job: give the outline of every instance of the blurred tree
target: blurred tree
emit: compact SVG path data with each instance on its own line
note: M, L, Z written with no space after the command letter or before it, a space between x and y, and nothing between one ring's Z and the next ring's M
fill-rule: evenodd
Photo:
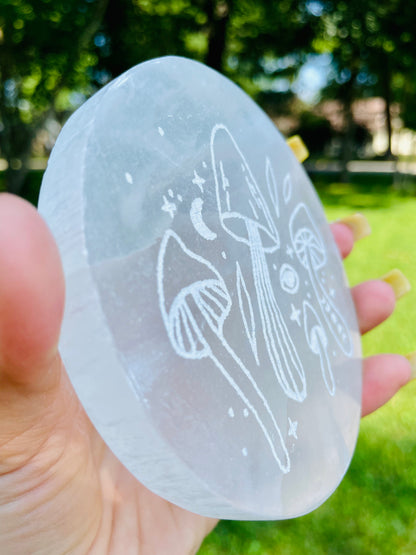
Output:
M301 63L310 49L316 26L315 18L307 8L307 2L288 0L281 2L271 2L267 0L164 0L156 3L148 0L110 0L100 35L100 44L97 48L99 74L113 77L145 59L169 54L182 55L196 59L227 75L241 86L272 114L288 112L290 105L289 100L294 96L291 86Z
M289 0L274 3L267 0L164 0L157 2L146 0L111 0L103 24L103 43L97 50L101 66L113 76L146 59L167 54L183 55L198 59L217 70L227 74L251 90L260 89L250 82L253 78L262 77L272 81L278 75L288 74L293 75L301 58L301 52L310 47L314 32L311 23L313 19L304 2ZM286 55L286 61L279 64L278 59Z
M322 154L328 146L333 136L333 131L330 122L325 118L317 115L310 111L305 111L300 114L298 128L294 128L293 134L301 134L303 140L308 147L310 154L312 155Z
M416 65L416 50L410 46L415 37L414 23L416 16L416 4L402 0L351 0L347 3L343 0L313 2L321 7L319 21L321 28L314 40L314 47L319 52L331 52L333 59L333 73L331 82L325 91L324 96L340 99L344 103L345 121L344 146L343 150L344 168L351 157L353 147L354 125L351 108L355 99L367 96L381 96L385 101L385 112L388 140L387 157L391 157L391 141L392 131L391 108L392 102L397 101L402 104L412 98L409 92L414 88L408 84L415 82L408 78Z
M0 18L0 153L8 160L7 188L19 193L24 179L34 137L50 115L58 116L75 108L83 98L130 67L146 59L168 54L182 55L195 58L228 75L253 94L260 91L267 92L268 102L273 104L271 96L289 95L291 82L314 36L314 21L306 1L284 0L277 2L264 0L112 0L0 0L2 6Z
M258 89L265 90L284 89L284 79L290 84L304 60L307 52L311 51L311 45L316 29L314 18L308 9L306 1L284 0L277 2L271 2L267 0L234 0L234 6L233 15L229 23L227 53L228 64L225 69L233 78L243 86L253 88L252 80L259 80L261 85Z
M1 0L0 21L0 153L7 161L6 186L9 191L19 193L25 177L33 139L52 112L71 108L71 90L88 90L90 79L89 69L95 64L96 59L91 51L92 40L100 25L108 0L5 0Z

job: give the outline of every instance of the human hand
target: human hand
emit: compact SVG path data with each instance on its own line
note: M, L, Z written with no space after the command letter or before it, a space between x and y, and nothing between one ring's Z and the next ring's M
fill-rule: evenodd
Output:
M64 281L57 248L45 224L34 208L16 197L2 193L0 200L0 554L5 555L115 554L186 555L196 552L203 539L216 524L215 520L197 516L165 501L146 489L124 468L106 446L93 427L81 406L62 366L57 347L64 302ZM380 355L366 360L364 366L363 414L370 412L388 400L410 377L410 365L406 359L397 355ZM392 312L395 302L393 290L385 282L373 281L356 286L352 291L362 333L376 326ZM337 223L331 227L341 252L345 257L352 248L353 234L344 224Z
M362 417L364 417L382 406L402 387L411 379L411 367L409 361L403 356L396 354L380 354L364 359L363 364ZM367 333L387 319L394 311L396 300L393 288L383 280L371 280L359 284L351 290L361 334ZM338 221L330 225L343 259L349 255L354 245L352 228Z

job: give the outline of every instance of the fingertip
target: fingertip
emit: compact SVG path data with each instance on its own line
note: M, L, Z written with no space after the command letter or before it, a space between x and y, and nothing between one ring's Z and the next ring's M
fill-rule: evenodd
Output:
M344 224L340 222L335 222L331 224L331 230L341 255L343 259L348 256L352 250L354 245L354 236L351 228Z
M388 401L405 385L411 380L411 366L406 357L396 354L383 354L370 357L364 361L362 401L362 416L365 416L373 412L382 406Z
M31 204L13 195L2 193L0 197L0 363L2 371L12 378L23 382L30 381L40 367L51 361L57 355L57 346L64 305L64 278L58 250L53 238L46 224L37 211Z
M389 284L381 280L370 280L352 288L352 295L356 309L361 334L364 334L387 319L394 311L396 303L396 299L394 291Z

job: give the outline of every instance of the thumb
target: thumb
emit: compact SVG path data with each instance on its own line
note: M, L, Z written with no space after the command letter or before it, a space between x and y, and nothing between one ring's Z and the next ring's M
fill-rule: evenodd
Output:
M0 196L0 377L22 385L48 387L48 373L44 370L51 368L57 357L57 348L64 305L64 279L58 249L46 224L33 206L19 198L3 192Z

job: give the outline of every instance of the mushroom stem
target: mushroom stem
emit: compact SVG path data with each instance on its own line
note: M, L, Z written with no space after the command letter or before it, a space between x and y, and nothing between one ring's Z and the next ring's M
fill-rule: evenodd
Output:
M311 336L314 342L314 348L313 352L318 355L320 359L322 375L324 380L325 386L332 397L335 393L335 384L331 366L329 360L327 352L327 346L323 338L324 333L322 327L315 326L311 331Z
M159 301L162 318L171 344L176 353L183 358L192 360L211 359L254 417L261 429L269 445L273 455L283 473L289 472L290 467L289 455L280 429L265 397L248 369L226 341L223 331L223 325L230 311L232 301L223 278L215 267L201 256L189 250L178 235L172 230L167 230L162 240L158 258L157 280ZM167 305L166 287L169 292L174 291L174 297ZM184 272L184 267L192 271Z
M353 349L349 330L342 316L327 293L325 289L320 281L313 264L310 250L306 248L306 263L312 286L317 296L320 308L329 330L344 354L350 357Z
M320 358L321 373L326 387L330 395L335 395L335 383L333 374L327 351L328 347L328 339L318 315L308 301L303 301L304 323L304 329L307 342L312 352Z
M306 381L303 367L284 320L274 295L267 263L258 228L255 221L246 220L252 264L252 268L263 332L267 350L277 379L283 390L288 397L300 402L306 398Z
M198 302L192 297L188 297L187 309L191 313L195 323L203 330L204 340L208 346L205 356L211 359L254 417L260 427L282 472L288 473L290 469L290 458L282 434L268 403L251 373L225 339L221 330L215 327L210 319L206 319L201 310ZM254 403L248 399L254 398L262 402Z

